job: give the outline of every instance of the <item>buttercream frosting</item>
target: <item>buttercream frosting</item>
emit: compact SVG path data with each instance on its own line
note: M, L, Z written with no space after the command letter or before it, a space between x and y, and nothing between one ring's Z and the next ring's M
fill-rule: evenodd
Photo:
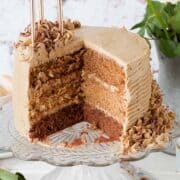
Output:
M114 92L115 92L119 91L117 87L113 85L111 85L109 84L97 77L96 76L95 74L88 74L88 78L93 79L94 80L106 89L113 93Z
M148 45L145 39L144 39L138 35L128 31L124 28L108 27L90 27L86 26L79 29L75 30L75 36L76 36L84 41L85 47L93 49L102 54L106 55L110 59L115 61L118 65L124 69L125 73L125 88L124 99L126 102L126 117L123 123L124 127L124 132L132 126L134 125L138 118L142 117L149 107L149 102L151 95L151 91L152 77L150 65L150 50Z

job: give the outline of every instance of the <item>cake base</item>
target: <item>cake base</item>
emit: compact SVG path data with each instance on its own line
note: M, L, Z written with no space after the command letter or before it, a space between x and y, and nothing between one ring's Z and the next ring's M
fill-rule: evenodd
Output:
M42 140L46 138L47 136L56 132L62 130L79 122L83 121L83 103L81 104L76 104L70 105L58 110L58 111L52 114L48 115L44 117L38 122L33 125L32 126L30 130L30 138L33 139L37 139Z
M102 130L111 138L117 141L122 133L122 127L121 123L120 123L112 118L112 117L107 116L103 111L97 109L97 108L90 106L92 105L86 104L85 103L84 110L84 120L92 124L96 127L101 129Z

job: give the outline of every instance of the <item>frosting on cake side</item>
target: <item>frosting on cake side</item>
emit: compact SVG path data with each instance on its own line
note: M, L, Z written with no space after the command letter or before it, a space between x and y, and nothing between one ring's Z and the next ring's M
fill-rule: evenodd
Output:
M148 110L149 106L149 101L151 96L151 92L152 76L150 68L150 51L147 42L142 38L138 35L130 32L123 28L117 28L111 27L113 28L97 27L82 27L82 28L75 30L75 36L83 40L85 44L85 47L90 48L108 57L113 61L115 61L118 65L124 69L125 75L125 90L124 99L126 99L126 116L124 121L123 119L124 129L125 132L128 129L135 123L138 118L142 117L144 113ZM118 89L118 85L114 87ZM118 120L120 118L114 117ZM112 86L111 84L108 86Z

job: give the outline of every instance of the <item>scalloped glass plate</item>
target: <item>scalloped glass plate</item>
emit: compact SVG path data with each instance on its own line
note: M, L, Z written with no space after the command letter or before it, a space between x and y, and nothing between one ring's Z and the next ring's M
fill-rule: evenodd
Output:
M151 150L146 149L146 150L131 154L126 155L120 154L121 143L118 141L109 141L108 136L101 131L91 128L90 124L86 122L82 122L75 125L71 127L65 129L48 137L47 142L38 142L35 144L33 144L25 138L18 133L14 127L13 121L12 106L10 102L9 104L4 107L2 111L0 111L0 117L1 115L4 123L0 123L0 136L5 138L1 138L0 143L1 150L4 146L6 150L10 149L16 157L25 160L42 160L55 165L64 166L84 164L88 165L97 166L103 166L112 164L119 161L123 159L128 160L136 160L148 155ZM108 141L96 143L97 138L102 138ZM8 131L4 131L4 129L8 129Z

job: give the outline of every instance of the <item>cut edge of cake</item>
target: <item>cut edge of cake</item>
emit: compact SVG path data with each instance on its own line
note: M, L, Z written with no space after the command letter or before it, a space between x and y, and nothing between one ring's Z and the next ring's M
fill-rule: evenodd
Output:
M124 28L118 28L114 27L110 28L100 27L90 27L86 26L79 29L75 30L75 36L83 40L86 48L92 49L100 55L104 56L108 60L113 61L123 69L125 74L125 93L127 113L126 119L123 125L123 129L124 133L133 125L134 125L138 118L144 115L147 111L149 107L149 102L151 95L151 89L152 77L150 65L150 52L149 47L145 39L136 34L132 33L128 31ZM107 84L115 89L117 87ZM101 79L102 83L107 83L103 82ZM138 85L141 84L141 86Z
M45 20L43 23L48 27L44 28L42 24L42 29L39 29L37 36L40 36L36 43L35 42L35 47L32 47L30 32L30 25L25 30L25 32L21 33L19 39L15 45L14 56L15 57L14 70L15 70L13 78L13 105L14 119L16 128L21 134L29 139L31 139L29 136L29 132L31 128L29 113L29 106L30 72L33 69L45 63L50 63L51 61L64 56L72 54L78 51L83 48L83 41L79 39L74 37L71 31L65 30L63 36L60 34L57 23L53 23ZM41 37L44 32L51 28L52 25L55 28L56 36L53 36L52 43L48 42L47 36Z

